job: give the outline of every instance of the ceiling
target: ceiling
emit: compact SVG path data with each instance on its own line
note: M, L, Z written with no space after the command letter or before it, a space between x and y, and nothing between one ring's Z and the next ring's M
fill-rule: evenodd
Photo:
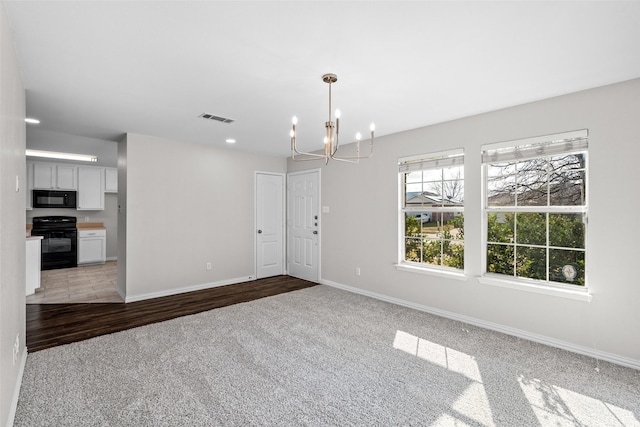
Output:
M329 72L339 75L333 87L333 107L341 109L341 143L350 142L358 129L365 134L372 120L379 136L590 88L640 77L640 2L473 1L465 2L392 1L60 1L6 0L6 6L26 91L27 115L41 120L40 130L115 141L129 132L279 156L289 156L291 116L298 115L298 140L301 150L321 149L328 112L328 87L320 76ZM230 125L197 117L204 112L235 120ZM236 145L224 143L227 138L237 139Z

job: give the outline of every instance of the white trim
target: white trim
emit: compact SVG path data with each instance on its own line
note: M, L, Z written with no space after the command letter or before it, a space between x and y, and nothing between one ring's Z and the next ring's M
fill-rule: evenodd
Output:
M463 271L451 271L448 269L440 269L435 267L427 266L422 266L414 265L406 263L398 263L393 265L396 269L396 270L428 275L437 276L452 279L466 281L467 277Z
M115 257L106 257L106 261L117 261L117 256L113 256Z
M544 284L529 283L528 281L520 280L513 278L506 279L488 276L479 276L477 279L481 284L495 286L524 291L548 295L587 302L591 302L593 295L585 288L581 287L578 289L569 289L544 285Z
M583 205L575 206L553 206L544 205L540 206L489 206L485 207L485 211L492 213L498 213L502 212L509 213L549 213L553 214L576 213L581 213L586 214L588 211L587 207Z
M485 144L481 146L481 151L496 150L496 149L527 145L544 143L554 141L579 138L588 138L588 129L583 129L581 130L571 131L562 133L546 135L500 142Z
M419 304L373 292L349 286L326 280L321 280L321 284L333 287L354 293L432 314L438 316L458 321L531 341L558 348L604 361L638 370L640 370L640 360L626 357L610 353L545 336L487 321L480 319Z
M17 407L24 371L26 365L27 355L28 351L25 345L22 355L19 368L18 374L14 388L6 426L8 427L13 426L15 418Z
M176 288L155 292L131 296L127 295L124 301L127 303L139 301L161 297L174 295L217 287L246 282L255 280L255 275L250 276L244 276L244 277L228 279L220 281L190 286L182 288Z

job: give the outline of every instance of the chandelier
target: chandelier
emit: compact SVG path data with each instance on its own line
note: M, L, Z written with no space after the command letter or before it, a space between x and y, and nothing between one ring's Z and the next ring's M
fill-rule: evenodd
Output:
M356 154L349 156L340 156L336 155L339 147L339 135L340 113L339 109L335 111L335 124L332 118L332 108L331 87L337 80L337 76L331 73L322 75L322 80L329 85L329 119L325 123L324 154L302 152L297 149L296 142L296 132L297 118L295 115L292 120L293 126L290 133L291 141L291 158L296 161L319 160L324 160L326 165L330 159L352 163L358 163L360 158L370 158L373 154L373 145L375 125L371 122L370 129L370 137L369 152L366 156L360 154L360 147L361 135L358 131L356 135Z

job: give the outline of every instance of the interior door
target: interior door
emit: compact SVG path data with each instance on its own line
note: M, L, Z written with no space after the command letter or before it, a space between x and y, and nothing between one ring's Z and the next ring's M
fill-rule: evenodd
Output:
M256 173L256 275L257 279L284 274L284 174Z
M287 225L288 234L287 257L289 275L315 282L319 282L319 234L320 230L319 213L319 201L320 193L319 189L320 177L320 170L301 173L293 173L288 175L288 197L287 202L288 208Z

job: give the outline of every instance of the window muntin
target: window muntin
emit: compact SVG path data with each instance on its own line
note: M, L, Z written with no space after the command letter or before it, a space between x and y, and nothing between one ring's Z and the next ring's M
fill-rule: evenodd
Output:
M399 165L402 196L401 201L401 218L403 234L401 245L401 262L430 267L464 269L464 170L462 149L447 153L402 161Z
M521 142L495 150L488 146L483 147L483 155L485 186L486 272L539 281L554 286L586 286L585 275L586 271L587 157L587 144L586 131L573 133L566 137L551 137L546 141L529 144Z

